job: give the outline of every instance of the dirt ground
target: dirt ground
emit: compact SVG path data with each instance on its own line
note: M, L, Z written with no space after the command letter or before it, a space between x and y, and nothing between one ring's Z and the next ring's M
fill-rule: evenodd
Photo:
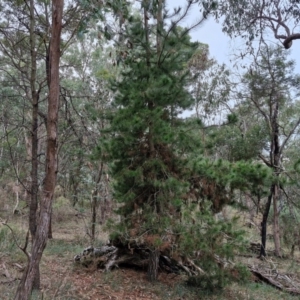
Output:
M73 258L89 245L90 239L87 233L89 213L81 213L69 207L54 209L53 222L53 239L49 240L40 265L41 279L41 292L34 294L32 299L60 299L64 300L91 299L96 300L101 299L195 299L192 294L183 298L179 295L186 295L189 291L183 284L183 278L179 275L160 273L158 283L152 284L147 281L145 270L117 269L107 273L101 270L83 268L75 264ZM26 211L21 215L12 216L8 218L0 215L1 220L7 222L14 232L13 234L4 224L0 225L0 271L0 300L13 299L16 288L26 265L26 257L16 245L15 238L21 247L24 243L27 229L28 216ZM108 235L99 225L96 240L100 243L107 241ZM175 297L174 293L178 293L179 297Z
M187 278L183 275L179 275L160 273L158 282L152 284L147 281L145 270L122 269L116 269L110 272L105 272L101 270L84 268L75 264L73 257L81 252L85 247L89 246L90 240L87 233L88 229L89 211L81 213L67 205L62 205L54 208L53 223L53 239L48 242L40 267L41 275L41 292L33 294L32 299L92 300L109 299L131 300L170 299L174 300L189 299L263 299L299 299L290 295L277 290L267 285L250 281L246 284L232 283L221 292L213 291L208 292L189 287L185 283ZM26 257L18 248L10 230L5 225L0 225L0 300L10 300L14 298L14 294L26 264ZM0 212L1 221L7 220L14 232L16 239L20 245L24 244L27 228L28 216L25 210L21 215L7 217L7 213ZM299 257L293 260L289 259L278 260L272 259L272 263L279 269L287 271L300 278ZM98 243L107 241L108 236L98 224L97 239ZM243 262L256 264L269 263L258 260L255 255L242 258Z

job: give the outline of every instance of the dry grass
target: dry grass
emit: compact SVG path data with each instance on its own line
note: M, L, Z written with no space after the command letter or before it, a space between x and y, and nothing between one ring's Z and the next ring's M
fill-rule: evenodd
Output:
M49 241L41 263L41 293L33 294L32 299L52 299L71 300L130 299L134 300L167 299L178 300L182 299L191 300L195 299L230 300L259 299L286 300L298 298L279 291L269 286L258 283L250 282L246 284L233 283L225 288L222 292L210 291L212 292L198 290L185 285L185 277L177 275L160 273L158 282L154 284L148 283L144 270L117 269L107 273L100 270L93 270L80 268L74 265L73 260L74 255L90 244L90 239L87 232L90 215L88 210L79 212L70 206L67 199L61 198L54 207L53 216L53 235L54 239ZM26 264L26 258L16 246L8 229L0 225L0 300L12 300L23 270ZM271 257L265 262L258 260L254 254L249 257L239 257L238 259L244 263L251 264L271 264L281 271L293 273L300 277L299 262L299 252L295 260ZM9 220L20 243L24 242L24 237L27 230L27 222L28 216L25 209L22 215L10 216ZM100 225L98 225L97 239L99 243L107 240L107 233L102 231ZM247 229L249 237L253 240L259 239L258 232L254 229ZM0 217L5 220L11 209L0 213Z

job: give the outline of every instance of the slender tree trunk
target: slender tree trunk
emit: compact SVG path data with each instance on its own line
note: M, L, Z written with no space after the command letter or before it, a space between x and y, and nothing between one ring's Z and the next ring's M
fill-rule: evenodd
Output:
M79 162L77 167L75 171L75 174L71 174L69 182L70 182L69 187L70 185L70 191L72 192L73 200L73 206L75 206L78 201L78 193L80 178L81 169L83 164L83 156L84 155L80 154ZM83 147L82 141L81 137L79 140L80 146L81 147Z
M276 102L274 105L274 111L272 120L273 136L272 150L273 154L273 160L272 160L274 172L277 178L277 181L279 181L279 175L281 171L280 166L280 157L281 153L280 152L279 129L278 118L279 102L278 95L276 95ZM281 250L280 235L279 222L278 199L279 183L275 183L273 190L273 208L274 212L273 223L273 231L275 250L275 255L281 258Z
M51 210L49 223L48 230L48 239L52 239L53 238L52 231L52 210ZM46 175L48 171L48 166L47 162L48 160L46 156L45 172ZM48 178L45 178L45 183L47 179ZM48 124L47 127L48 129ZM55 190L55 185L54 188ZM54 192L53 195L54 197ZM52 201L54 200L53 198ZM49 94L50 96L50 93ZM48 133L48 130L47 131ZM48 148L48 145L47 146ZM57 162L56 163L57 165Z
M14 214L18 213L19 199L19 182L17 179L15 186L15 187L16 203L13 210L13 214Z
M46 73L47 83L49 91L49 95L50 93L51 71L50 51L50 43L51 39L49 38L48 37L46 42L45 40L45 54L46 52L45 61ZM48 5L50 4L44 3L45 13L45 18L46 32L50 32L51 28L50 22L49 20ZM52 229L52 213L51 213L49 225L48 234L48 238L51 239L53 238ZM47 173L47 169L44 172ZM46 126L47 128L47 124L46 122ZM46 168L47 168L47 166L45 166Z
M49 224L48 237L48 239L52 239L53 238L52 229L52 212L51 212Z
M29 227L32 238L34 239L36 230L36 223L37 201L38 179L38 137L37 133L38 125L38 96L35 85L36 79L36 66L35 33L34 34L35 27L34 0L30 0L30 38L31 60L31 70L30 81L32 104L32 118L31 141L31 196L29 218Z
M38 220L38 225L29 260L28 265L20 283L14 299L21 300L28 300L30 297L40 261L48 239L48 233L52 209L52 203L56 180L57 166L57 126L58 118L59 96L59 70L60 48L60 41L62 25L63 0L52 0L52 24L50 48L51 74L50 90L48 102L47 135L47 151L46 162L47 166L45 182L43 189L43 193L40 205L40 212Z
M157 280L158 276L159 257L159 251L157 250L150 250L149 256L148 273L148 280L152 282Z
M33 99L32 118L32 133L31 131L32 139L31 155L32 153L31 162L31 198L29 210L29 229L33 240L35 236L37 224L37 220L38 198L38 136L37 131L38 133L38 100L35 92L33 90L32 94L33 94L32 101Z
M99 183L100 183L103 171L103 162L101 162L98 174L97 176L96 185L95 189L92 194L92 221L91 232L92 244L94 244L95 236L96 223L97 215L97 199L99 192Z
M270 190L270 194L268 197L268 199L264 210L263 217L261 224L261 242L260 257L265 256L266 256L266 246L267 228L267 222L271 205L272 201L272 197L273 193L274 185L272 185Z
M274 185L273 204L274 215L273 220L273 232L275 248L275 255L279 257L281 257L281 251L280 234L279 221L278 202L278 192L279 188L277 184Z
M31 60L31 67L30 84L31 88L32 108L32 118L31 141L31 197L29 209L29 227L32 238L32 241L34 241L36 232L37 222L38 196L38 117L39 95L36 89L36 75L37 63L36 50L35 25L34 0L30 0L30 38ZM37 268L36 274L33 285L33 289L40 289L40 278L39 265Z

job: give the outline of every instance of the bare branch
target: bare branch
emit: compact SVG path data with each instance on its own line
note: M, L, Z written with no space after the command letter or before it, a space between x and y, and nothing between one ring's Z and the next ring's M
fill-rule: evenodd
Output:
M284 42L283 40L283 44L285 48L285 49L289 49L292 45L292 41L295 40L300 39L300 33L295 33L297 34L292 34L285 38Z
M8 227L12 234L14 241L19 249L23 251L22 252L27 256L28 262L30 258L30 254L27 252L27 248L29 239L29 229L27 232L24 246L22 248L20 245L17 240L14 230L10 227L11 226L7 224L7 221L1 221L0 223L3 225Z
M280 148L280 152L281 154L286 144L289 140L291 136L292 136L299 125L300 123L300 117L297 122L295 124L293 128L289 133L282 143L281 147Z
M262 156L260 153L258 157L269 167L273 167L271 163L263 156Z

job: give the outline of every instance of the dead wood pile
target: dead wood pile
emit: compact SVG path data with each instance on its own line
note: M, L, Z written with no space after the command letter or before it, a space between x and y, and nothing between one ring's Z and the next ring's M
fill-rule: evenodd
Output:
M258 266L248 266L249 270L260 280L280 290L285 291L294 295L300 295L300 281L297 277L292 274L288 274L280 273L274 268L270 268Z
M147 270L149 255L149 250L145 248L118 247L110 245L105 245L100 247L87 247L82 253L75 256L74 259L75 263L87 267L91 267L104 269L108 271L115 267L120 267L141 268ZM257 266L253 265L248 265L248 268L258 281L262 281L279 289L295 295L300 295L300 280L291 274L286 274L280 273L274 268L268 268L261 265ZM195 263L193 259L182 256L177 256L176 259L162 254L159 257L159 265L160 271L179 274L184 273L190 276L205 275L206 273ZM214 258L220 267L234 269L234 263L230 261L221 259L221 258L215 255Z
M148 266L149 252L147 249L139 248L129 248L123 247L123 248L112 246L107 245L96 248L92 247L88 247L80 254L75 256L74 259L75 262L82 265L86 267L93 266L99 268L105 269L107 271L111 270L114 267L120 267L124 266L136 268L141 268L146 270ZM191 261L187 264L183 264L180 260L177 261L169 257L164 255L160 255L159 260L159 266L161 270L170 273L179 273L181 269L191 275L194 275L198 273L200 269Z

